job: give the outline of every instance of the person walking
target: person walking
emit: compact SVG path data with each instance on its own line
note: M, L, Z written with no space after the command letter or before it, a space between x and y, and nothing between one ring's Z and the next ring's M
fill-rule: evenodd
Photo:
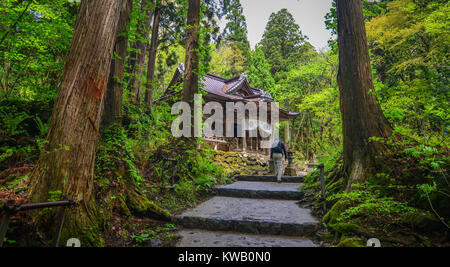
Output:
M275 175L277 178L277 182L281 184L281 177L283 173L284 166L283 161L283 155L284 153L284 158L287 159L287 154L286 150L285 145L280 139L278 139L272 144L270 152L270 157L274 162L274 167Z

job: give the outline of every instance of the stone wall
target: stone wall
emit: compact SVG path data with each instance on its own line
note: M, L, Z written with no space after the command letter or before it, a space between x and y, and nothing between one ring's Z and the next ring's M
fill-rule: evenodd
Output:
M215 164L223 167L225 171L228 176L245 175L264 175L268 174L269 169L268 164L268 157L264 155L255 154L242 152L235 152L215 151Z

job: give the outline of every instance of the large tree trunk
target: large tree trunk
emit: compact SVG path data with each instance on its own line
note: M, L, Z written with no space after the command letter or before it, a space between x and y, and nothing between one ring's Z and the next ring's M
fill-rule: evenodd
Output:
M199 33L200 11L200 0L189 0L188 16L187 25L188 25L186 46L185 69L183 89L183 100L189 102L193 102L194 96L198 91L198 77L199 59L198 55L199 41Z
M105 100L104 113L102 122L103 126L107 126L113 123L121 124L122 116L122 105L123 83L125 60L127 54L128 36L126 29L127 23L128 25L132 6L132 0L123 0L118 26L113 58L111 64L110 72Z
M118 21L123 0L83 0L80 5L71 45L66 61L65 68L57 100L54 107L48 135L48 141L30 178L29 195L32 202L42 202L47 200L59 190L69 198L77 201L78 205L67 212L62 237L79 237L85 242L92 242L94 237L91 232L98 226L99 218L95 203L93 191L93 174L97 142L100 135L99 128L102 116L104 97L108 80L113 50L116 39ZM55 224L55 209L38 214L34 217L36 225L41 233L48 233Z
M155 9L153 26L148 59L147 77L146 86L145 102L148 109L151 109L153 100L154 80L155 64L157 51L159 30L160 19L161 7L159 4Z
M368 93L374 89L373 85L367 41L361 0L337 0L338 32L339 58L339 65L338 82L340 90L340 105L343 124L343 156L344 162L343 166L344 176L347 180L347 191L351 190L352 184L363 181L375 170L376 157L384 151L385 147L378 142L370 142L369 137L387 137L391 135L392 128L384 116L374 94Z
M139 38L136 42L136 48L139 52L137 53L136 58L134 70L130 83L131 92L134 94L136 104L140 104L141 94L141 78L144 66L146 56L147 46L147 39L149 35L151 27L152 15L153 10L148 3L153 3L154 0L141 0L141 13L146 14L143 20L138 27L137 31L140 38L142 38L146 41L142 41Z

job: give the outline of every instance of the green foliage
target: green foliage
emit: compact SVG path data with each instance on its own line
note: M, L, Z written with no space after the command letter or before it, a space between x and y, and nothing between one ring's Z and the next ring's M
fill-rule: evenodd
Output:
M377 187L377 190L393 196L397 199L407 201L408 205L435 212L437 216L441 216L448 219L450 215L449 211L450 197L449 183L447 178L450 162L450 158L448 152L448 148L429 144L424 144L421 139L414 139L413 136L407 137L402 135L402 138L392 138L380 141L385 143L389 149L382 158L388 165L373 178L369 180L370 184Z
M132 138L127 139L133 151L143 165L148 159L157 148L168 144L172 135L170 131L170 127L167 127L176 116L171 114L171 106L166 102L162 101L153 107L150 114L148 114L138 107L131 103L125 106L127 116L131 123L124 125L127 129L127 135Z
M102 209L104 219L109 222L112 218L112 212L117 212L128 218L133 214L137 216L143 216L166 220L172 215L169 212L161 208L147 197L147 185L148 181L143 177L142 172L136 167L138 163L131 148L130 140L125 133L125 129L115 123L104 130L103 137L98 150L95 168L95 174L97 189L97 201Z
M271 73L274 74L281 71L287 71L290 65L298 62L302 55L304 48L304 44L307 37L303 36L298 25L296 24L292 15L286 9L282 9L276 13L272 13L266 26L260 45L271 67Z
M148 244L150 241L155 240L162 240L163 243L169 243L174 240L176 239L176 237L174 233L173 233L175 229L175 225L173 224L166 224L162 226L158 226L154 229L146 229L141 232L142 233L137 234L133 234L130 236L133 241L139 244Z
M304 98L303 103L298 106L299 111L310 116L311 118L309 130L315 131L318 135L316 138L312 138L308 144L302 143L298 144L303 151L306 149L305 145L310 145L318 149L316 152L319 156L319 158L323 155L328 155L333 152L341 146L341 139L342 130L339 103L339 93L337 89L333 88L328 88L322 90L317 93L307 94Z
M223 42L220 47L213 52L211 57L212 57L210 65L212 70L210 72L216 75L228 78L230 78L241 75L242 73L246 72L246 62L247 60L242 50L240 50L236 42Z
M366 246L361 238L347 238L343 237L342 239L336 247L364 247Z
M5 236L3 240L4 244L11 244L12 245L16 243L18 241L9 239L6 237Z
M66 0L51 1L47 0L41 1L28 1L6 0L0 4L0 45L0 65L5 66L0 69L0 98L15 96L34 99L46 99L55 97L57 84L64 66L64 60L71 40L77 7L78 3L71 3Z
M39 136L45 136L49 129L49 124L44 123L38 116L35 116L34 120L35 120L37 127L39 131Z
M136 168L135 163L134 165L135 158L123 128L115 124L114 124L104 130L102 142L97 153L97 158L96 171L97 175L101 177L110 171L119 170L116 178L118 183L122 183L125 178L124 176L131 178L138 186L142 188L142 183L143 179ZM120 164L124 164L124 171L120 171L121 167Z
M342 191L343 179L334 175L334 171L339 169L342 164L342 158L341 156L342 152L342 148L329 156L320 158L318 161L319 164L324 164L324 170L326 189L326 196L329 196ZM302 184L302 188L312 194L314 199L318 201L321 197L321 188L320 173L319 169L315 169L307 174L307 175L304 179L304 183Z
M154 98L157 99L162 96L165 90L173 77L173 70L180 62L184 62L185 56L185 48L181 45L172 45L165 49L159 49L157 54L156 71L157 69L156 78L157 84L156 88L161 88L154 91ZM143 78L146 78L145 74Z
M16 178L11 181L7 182L5 188L10 190L19 191L24 190L26 187L26 185L19 186L20 183L26 183L27 179L28 181L29 174L25 174L27 175L20 176ZM11 176L7 178L11 180Z
M336 38L337 34L337 19L336 4L335 0L332 2L332 6L329 12L325 15L324 19L326 29L331 30L332 37L329 39L328 44L330 48L334 53L338 53L338 46ZM387 3L393 0L380 0L376 1L366 0L362 0L363 11L364 19L369 22L371 19L380 15L384 13L387 9Z
M52 202L55 201L61 200L62 195L62 191L58 190L54 191L50 191L48 192L49 196L47 200L48 201Z
M326 29L331 30L332 37L328 40L328 44L331 50L335 53L338 51L338 46L336 38L337 32L337 16L336 5L336 1L332 1L332 7L328 13L324 16L325 21L324 21Z
M245 58L249 57L250 50L250 46L249 42L247 38L247 28L245 16L243 14L243 10L241 5L240 0L231 0L227 8L227 13L225 19L227 22L223 31L220 38L227 42L235 43L237 47L242 53Z
M392 138L382 139L374 137L370 140L383 143L387 149L385 153L377 159L380 163L380 167L376 170L376 174L371 177L363 184L356 185L351 192L344 192L345 186L342 177L342 159L339 152L330 157L322 158L319 162L325 164L326 200L327 211L323 218L323 222L332 232L341 237L342 241L348 237L362 237L367 238L376 237L392 245L414 245L429 246L430 242L416 232L425 233L431 235L435 232L448 227L450 219L449 209L450 199L449 183L447 178L450 161L448 154L448 148L431 143L425 144L423 139L414 135L408 136L400 135L401 129L396 128ZM302 187L318 202L315 206L315 210L320 213L321 208L319 171L315 171L308 174ZM415 234L404 234L413 232Z
M264 54L260 46L256 46L255 50L251 52L251 56L248 65L248 75L249 83L254 87L270 92L274 92L275 82L270 71L270 66L266 59Z
M23 161L27 162L31 158L37 158L40 149L39 145L40 139L45 137L49 129L48 122L51 113L52 103L37 101L31 101L18 98L12 99L4 99L0 101L0 171L8 167L19 166Z
M348 207L335 218L330 217L332 213L331 211L330 216L325 216L323 221L336 222L338 223L343 222L350 222L356 218L361 218L361 216L373 216L372 220L380 220L380 222L385 220L392 221L393 216L416 210L413 208L408 206L404 203L393 200L393 198L380 196L366 189L362 185L360 190L356 190L349 193L347 192L339 193L331 196L326 200L330 201L340 199L335 205L342 205ZM377 221L372 222L377 224ZM367 217L363 219L368 219Z
M339 105L339 93L336 82L337 68L337 55L331 52L323 53L325 52L318 53L311 49L308 54L304 54L305 63L292 66L288 72L281 72L277 74L278 81L271 93L275 100L281 103L284 108L288 110L295 110L301 112L297 119L293 122L295 131L299 131L293 137L293 147L302 152L303 158L308 159L314 158L315 154L328 155L333 152L340 146L341 134L341 121ZM301 135L302 142L299 141Z
M175 191L179 196L191 201L195 201L198 196L204 195L212 190L212 186L218 183L223 183L227 180L222 169L213 163L213 151L210 149L203 149L199 150L193 142L189 140L184 140L175 140L175 151L166 151L166 153L170 153L178 162L171 171L173 177L179 177L179 181L174 185ZM175 156L173 152L177 152Z
M383 84L377 91L383 109L388 118L395 123L411 129L421 136L446 138L444 133L448 127L450 116L448 109L449 103L449 94L448 81L449 71L446 67L450 40L448 35L450 7L449 1L428 1L396 0L387 4L388 10L380 15L371 19L367 24L367 33L372 50L372 60L373 66L376 71L376 76Z
M432 218L429 213L425 213L416 208L409 205L405 202L396 200L391 197L385 196L367 184L358 185L356 189L351 192L343 192L332 195L327 198L327 203L334 203L323 218L324 224L336 235L341 237L341 241L337 246L353 246L351 242L344 241L349 237L352 239L357 239L363 237L363 241L374 237L382 240L384 246L398 246L398 243L415 246L422 243L424 239L419 235L414 235L408 234L405 239L404 233L408 233L414 230L419 224L416 222L423 222L422 220L414 221L409 220L411 214L422 214L427 218ZM433 230L429 228L425 228L429 232Z

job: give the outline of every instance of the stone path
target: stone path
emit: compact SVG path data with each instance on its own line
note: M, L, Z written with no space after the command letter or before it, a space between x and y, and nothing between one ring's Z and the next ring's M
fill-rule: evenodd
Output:
M200 230L185 230L178 232L182 237L181 241L178 244L179 247L200 247L198 246L207 247L314 247L316 246L311 240L294 237L282 237L274 235L239 234L228 232L215 232Z
M216 191L219 196L236 197L250 198L271 199L279 199L298 200L302 198L304 194L303 192L298 190L300 185L297 183L281 183L281 184L270 182L254 182L240 181L229 185L221 186L216 187Z
M200 205L177 216L177 220L185 229L177 233L182 237L177 246L182 247L212 247L216 246L227 247L241 246L246 247L283 246L296 247L318 246L306 237L313 235L320 224L312 215L309 209L300 208L296 203L303 198L304 193L299 190L302 181L302 177L284 177L288 181L280 184L272 182L275 178L271 176L240 176L238 182L228 185L216 187L216 196Z

